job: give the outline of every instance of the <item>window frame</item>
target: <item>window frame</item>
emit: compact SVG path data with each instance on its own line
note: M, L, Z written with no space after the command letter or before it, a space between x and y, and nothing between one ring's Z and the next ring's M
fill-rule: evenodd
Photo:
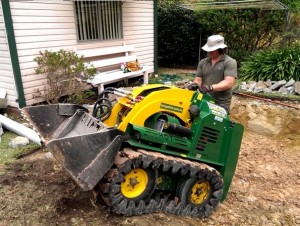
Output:
M122 40L124 36L123 31L123 2L119 0L105 1L101 0L96 0L92 1L88 0L74 0L73 3L74 16L75 20L76 38L78 42L86 42L105 41L109 41ZM80 13L87 18L89 16L88 22L95 22L91 19L98 19L95 23L99 23L96 25L97 30L91 28L94 26L90 24L90 30L86 27L83 28L84 25L80 26L80 22L82 17L78 18L78 13ZM98 5L92 6L89 10L88 15L83 12L79 12L77 7L88 6L93 3ZM102 8L100 4L107 4L110 8L107 15L101 14L105 9L107 14L107 8ZM107 22L110 26L102 27ZM94 13L96 15L92 16L90 12ZM95 10L101 9L100 13ZM116 7L114 11L111 7ZM111 27L113 22L114 27ZM88 34L86 33L91 32Z

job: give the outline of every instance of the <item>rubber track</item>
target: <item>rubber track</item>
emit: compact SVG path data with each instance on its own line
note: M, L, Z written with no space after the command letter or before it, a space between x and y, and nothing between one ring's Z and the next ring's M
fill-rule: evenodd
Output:
M135 151L128 148L119 153L115 161L115 168L110 169L100 182L98 188L98 192L106 204L111 207L112 211L127 216L138 215L159 212L163 212L178 215L201 218L209 216L218 204L223 193L223 179L219 172L205 164L165 155L163 154L139 149ZM124 179L124 175L128 173L133 168L140 168L145 168L150 167L154 170L158 170L175 174L184 178L193 178L198 177L199 179L204 178L212 183L213 190L212 197L206 205L200 208L189 205L183 205L183 203L179 202L177 197L169 200L169 196L160 197L158 200L153 194L149 200L142 200L138 202L130 201L123 197L120 190L121 184Z

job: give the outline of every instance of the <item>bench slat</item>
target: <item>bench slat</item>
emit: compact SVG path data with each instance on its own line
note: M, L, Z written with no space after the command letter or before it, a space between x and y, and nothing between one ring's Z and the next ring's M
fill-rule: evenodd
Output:
M114 58L101 60L93 61L89 62L95 67L98 68L107 66L116 65L118 64L121 65L121 63L125 63L130 61L134 61L138 58L134 55L129 55L131 56L126 56Z
M143 75L145 71L144 69L140 69L142 70L132 72L124 73L121 70L117 71L111 71L104 73L100 73L96 75L93 79L90 79L86 82L92 83L90 84L96 85L102 83L110 82L119 81L126 77L129 78L132 76L141 75Z
M110 55L112 54L123 53L129 52L134 50L134 46L129 45L126 45L122 46L105 48L101 48L86 50L79 50L75 52L80 56L83 55L84 58L101 56Z

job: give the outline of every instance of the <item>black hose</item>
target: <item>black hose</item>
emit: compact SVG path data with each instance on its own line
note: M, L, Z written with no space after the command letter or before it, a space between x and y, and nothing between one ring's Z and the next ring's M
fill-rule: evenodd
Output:
M108 97L108 94L112 94L113 92L113 90L111 90L111 91L106 89L100 93L98 97L98 99L103 98L103 97L106 98Z
M106 119L110 116L112 110L112 106L111 101L107 98L101 98L97 100L94 106L92 115L97 118L101 120L102 121ZM97 114L100 113L100 115Z
M112 94L115 89L116 88L110 87L108 87L99 94L96 102L94 105L93 111L92 115L95 117L97 116L97 112L99 109L99 105L101 101L103 103L105 101L109 102L111 106L110 100L108 98L109 95L107 94Z
M107 119L111 114L111 109L112 111L111 105L103 103L101 103L101 104L97 106L94 110L96 111L92 113L97 113L94 115L93 116L101 121L103 121ZM100 113L100 115L97 115L98 110ZM108 110L104 111L104 106L106 110L107 109Z

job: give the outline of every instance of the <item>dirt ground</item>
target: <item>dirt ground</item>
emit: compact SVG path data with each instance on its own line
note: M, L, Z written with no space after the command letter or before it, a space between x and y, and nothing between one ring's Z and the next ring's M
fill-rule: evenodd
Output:
M216 210L208 219L195 219L161 213L130 217L126 217L114 214L104 205L96 206L91 202L92 194L88 192L83 192L57 162L49 154L45 149L18 160L15 165L10 165L7 173L0 176L0 226L9 225L115 225L139 225L143 226L164 225L168 226L207 225L300 225L300 149L299 136L300 121L299 110L267 104L247 99L239 98L234 100L234 105L231 116L245 125L246 130L244 135L237 169L226 200L218 206ZM263 125L268 130L258 130ZM258 121L257 125L251 122Z

